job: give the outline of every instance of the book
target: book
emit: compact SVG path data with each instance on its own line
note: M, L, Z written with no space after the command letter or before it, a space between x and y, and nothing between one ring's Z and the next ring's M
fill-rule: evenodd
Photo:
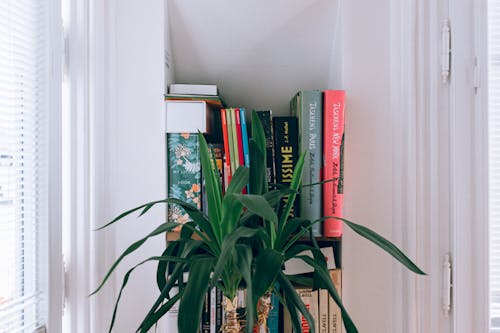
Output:
M261 122L263 127L266 140L266 158L267 170L268 190L274 190L273 184L275 183L274 160L274 153L273 148L274 146L273 141L274 141L272 129L272 110L263 110L261 111L256 111L257 114Z
M187 203L189 203L201 208L201 170L199 146L198 135L190 133L166 133L167 147L168 186L168 197L172 198L176 198ZM167 214L169 222L175 222L183 224L192 220L182 207L174 204L169 204L167 210ZM177 227L174 231L180 231L181 227Z
M314 331L317 332L319 331L318 308L318 290L313 290L309 288L298 288L297 291L300 298L301 298L312 317L314 321ZM310 333L310 328L309 324L304 316L300 313L300 318L302 330L303 333Z
M342 207L343 203L343 172L341 173L343 159L342 152L344 133L344 117L345 91L339 90L327 90L323 92L324 98L324 112L323 141L324 159L323 176L324 180L334 180L323 183L323 216L332 216L343 217ZM343 222L333 218L328 218L323 223L323 234L327 237L341 237Z
M165 327L169 327L176 328L178 327L178 315L180 300L174 304L166 314L165 317ZM172 287L172 288L170 292L170 296L172 296L178 293L179 288L176 286Z
M204 101L209 105L213 107L218 109L222 108L226 106L226 104L222 98L222 97L218 96L200 95L178 94L165 94L164 97L166 101Z
M210 291L205 292L205 298L203 306L200 330L201 333L211 333L211 329L210 328L211 324L210 317Z
M296 288L298 295L304 303L305 306L313 318L314 322L314 326L315 332L318 332L318 290L313 291L311 288L301 288ZM283 332L288 333L297 333L293 328L290 312L285 308L283 319ZM310 328L309 324L306 318L299 312L297 312L301 325L302 333L310 333Z
M332 297L329 297L329 333L342 333L342 323L341 310ZM336 290L340 297L342 292L342 273L341 269L329 270L330 275Z
M245 165L243 147L242 130L240 117L240 111L239 107L234 109L235 121L235 126L237 141L238 154L239 164L240 166Z
M280 323L280 304L278 296L273 292L271 296L271 309L269 313L267 321L267 325L269 332L270 333L279 333L281 324Z
M217 333L216 328L216 307L217 291L215 287L214 287L209 291L210 295L210 333Z
M306 263L302 260L298 258L292 258L285 261L284 266L284 270L285 274L290 275L309 273L314 271L314 268ZM333 247L331 246L319 248L325 258L327 267L329 270L337 268L336 266ZM309 250L305 250L296 255L304 256L308 256L313 258L313 253Z
M245 108L240 108L240 115L241 127L243 146L244 162L245 166L250 167L250 166L249 143L247 125L246 120Z
M166 133L196 133L199 131L203 133L208 133L212 132L212 119L213 113L210 106L204 101L176 101L166 100Z
M223 294L221 289L217 288L216 289L216 332L221 332L221 327L222 329L224 315L223 304Z
M276 184L289 186L292 180L294 169L298 160L298 122L296 117L292 116L285 116L283 117L273 117L274 150L275 154L274 159ZM290 212L290 217L300 216L299 207L299 196L297 195L294 203ZM287 202L288 196L281 201L281 210Z
M319 329L319 333L329 333L329 297L328 290L324 289L319 289L318 292L319 304L318 308L318 312L319 324L318 322Z
M231 179L232 174L231 171L231 164L230 153L229 138L227 120L227 114L226 109L221 109L221 119L223 136L224 154L224 190L226 189Z
M232 140L230 140L230 141L232 145L232 150L233 154L231 157L234 162L234 168L232 171L233 175L234 174L240 165L240 161L238 143L238 139L236 127L236 116L234 110L235 109L230 109L231 119L231 123L230 132L232 136Z
M236 161L238 158L236 153L234 144L235 138L235 136L233 136L233 130L234 114L231 109L226 109L227 130L228 136L228 141L230 160L231 169L230 172L232 176L236 170Z
M170 84L168 87L169 94L174 94L197 95L204 95L217 96L218 90L216 85L206 84Z
M309 91L299 91L292 99L290 103L292 114L298 118L299 130L299 150L306 153L302 177L302 185L312 185L302 189L299 202L300 216L311 221L315 221L321 218L322 212L321 206L322 202L321 186L312 184L320 183L321 179L322 155L322 93L318 90L313 90ZM322 229L320 223L315 223L312 229L314 237L322 237Z

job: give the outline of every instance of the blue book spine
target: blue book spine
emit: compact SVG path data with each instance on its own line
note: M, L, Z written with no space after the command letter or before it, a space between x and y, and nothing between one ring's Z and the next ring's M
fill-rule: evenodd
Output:
M249 145L248 138L247 125L246 123L245 110L244 108L240 108L240 119L241 125L242 137L243 149L245 166L250 167Z
M271 305L272 307L270 312L269 313L267 324L268 326L269 333L279 333L279 322L280 324L279 309L280 305L278 297L273 293L271 296Z
M241 128L242 140L243 150L244 160L245 166L249 168L250 166L249 146L248 135L246 120L245 114L245 110L244 108L240 108L240 118ZM250 188L248 183L247 186L247 192L250 193Z

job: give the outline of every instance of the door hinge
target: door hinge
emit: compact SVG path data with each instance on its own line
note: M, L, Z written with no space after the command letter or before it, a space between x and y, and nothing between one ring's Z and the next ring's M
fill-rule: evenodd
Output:
M474 57L473 72L473 83L474 93L477 94L477 92L480 86L480 73L478 61L477 56Z
M452 265L451 258L450 254L445 254L443 261L442 268L442 276L443 280L442 281L442 308L444 316L448 317L451 311L451 304L452 282Z
M443 83L447 83L449 79L450 73L451 49L451 34L450 23L449 19L444 19L442 23L441 32L441 75Z

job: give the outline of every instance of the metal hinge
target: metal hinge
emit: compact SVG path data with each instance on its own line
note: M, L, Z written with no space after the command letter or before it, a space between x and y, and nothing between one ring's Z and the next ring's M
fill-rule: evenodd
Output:
M450 254L445 254L442 266L442 279L443 277L442 284L442 308L444 316L448 317L451 311L451 304L452 282L452 265L451 258Z
M473 70L473 83L474 93L477 94L477 92L480 86L480 73L478 61L477 57L475 55L474 59Z
M441 73L443 83L447 83L449 79L450 73L451 49L451 36L450 23L449 19L444 19L442 23L441 32Z

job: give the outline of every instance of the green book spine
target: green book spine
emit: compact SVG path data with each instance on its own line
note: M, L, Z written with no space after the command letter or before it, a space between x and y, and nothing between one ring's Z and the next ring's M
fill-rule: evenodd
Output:
M321 91L315 90L310 91L301 91L296 94L291 102L291 106L292 114L297 116L299 124L299 150L302 152L307 152L303 170L302 185L319 183L321 179L322 153L322 95ZM321 218L322 205L321 185L317 185L309 186L302 189L299 204L301 217L314 221ZM319 222L313 225L313 235L316 237L322 237L322 228Z
M188 203L195 205L199 208L201 207L201 169L200 160L199 143L197 134L189 133L167 133L167 154L168 176L168 197L172 198L176 198ZM185 223L191 220L185 210L177 205L168 205L168 220L172 222Z
M232 137L232 148L234 153L235 154L231 156L231 162L235 161L234 162L235 168L234 166L233 174L240 165L239 160L239 152L237 135L236 128L235 109L231 108L230 110L231 118L231 130L230 130Z

